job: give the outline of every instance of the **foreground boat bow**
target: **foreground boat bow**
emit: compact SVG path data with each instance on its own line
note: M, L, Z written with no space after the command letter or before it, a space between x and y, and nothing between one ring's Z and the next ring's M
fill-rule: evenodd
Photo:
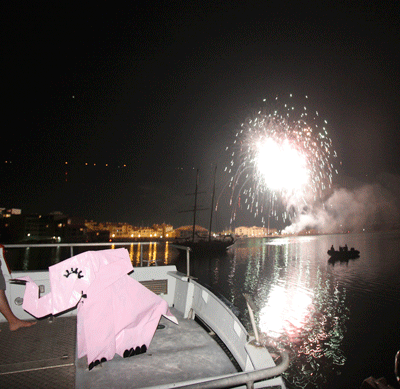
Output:
M100 364L89 371L86 357L78 358L76 354L76 331L69 331L68 341L72 342L75 351L59 350L60 339L64 337L66 327L76 326L76 309L60 315L40 320L30 336L29 329L25 329L12 335L21 339L20 344L15 337L13 344L17 343L29 348L30 353L18 354L18 358L25 358L20 363L9 359L19 350L12 350L9 344L2 344L9 341L10 337L1 336L0 347L11 351L0 357L0 369L1 379L6 387L11 382L19 387L25 386L34 387L38 383L46 382L46 388L58 388L61 384L66 384L66 375L62 372L72 370L74 375L67 387L97 389L107 387L152 388L221 388L226 387L285 388L284 380L279 376L288 367L289 361L287 354L283 351L281 363L277 366L266 348L257 346L237 317L217 296L188 276L178 272L175 266L160 266L136 267L130 276L154 292L167 302L173 315L178 319L179 325L172 323L163 316L146 353L124 358L117 355L111 360ZM19 316L32 317L20 309L25 286L9 283L10 278L18 278L24 276L27 272L16 272L7 275L9 299L13 308ZM49 293L50 288L48 272L30 272L30 276L39 286L39 290ZM49 355L46 359L46 365L40 362L43 358L45 345ZM6 323L0 323L3 335L7 330ZM68 364L62 364L64 356L68 357ZM71 356L75 354L75 363L71 364ZM35 348L35 343L41 346Z

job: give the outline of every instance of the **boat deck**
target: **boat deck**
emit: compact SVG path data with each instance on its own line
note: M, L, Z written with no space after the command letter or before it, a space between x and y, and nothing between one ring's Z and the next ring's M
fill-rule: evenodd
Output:
M178 326L163 317L160 322L165 328L158 329L146 353L125 359L117 355L110 361L101 364L88 371L86 357L76 359L76 317L54 318L52 322L47 319L38 321L36 326L21 329L15 332L10 332L7 323L0 323L0 351L0 386L10 388L29 388L36 387L57 388L102 388L107 387L130 388L143 388L163 385L175 382L197 379L233 373L237 371L227 356L212 337L199 325L194 321L185 319L176 310L172 309L179 322Z
M76 339L76 317L60 318L38 320L35 326L20 329L15 332L11 332L6 322L0 323L0 387L7 388L62 388L75 388L75 361Z

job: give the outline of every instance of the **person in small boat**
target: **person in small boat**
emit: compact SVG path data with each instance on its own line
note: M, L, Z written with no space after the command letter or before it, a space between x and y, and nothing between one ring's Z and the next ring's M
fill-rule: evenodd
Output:
M348 247L346 243L345 245L344 247L344 251L348 252L346 251L348 251Z
M331 251L335 251L334 248L333 244L330 249Z
M34 321L25 321L18 318L14 315L10 307L7 299L5 293L6 286L5 279L2 272L1 267L1 262L0 265L0 311L7 320L9 324L10 331L15 331L23 327L29 327L37 323Z

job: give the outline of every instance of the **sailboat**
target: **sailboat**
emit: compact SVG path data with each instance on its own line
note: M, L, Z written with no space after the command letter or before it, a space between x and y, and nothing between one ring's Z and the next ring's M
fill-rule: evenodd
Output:
M192 238L178 239L175 242L181 245L189 247L193 250L194 254L201 252L202 253L206 252L215 253L225 253L234 243L234 237L231 235L226 235L212 236L212 226L214 206L216 173L218 167L215 167L212 199L211 206L210 222L208 236L196 233L196 215L198 211L206 210L206 208L198 208L197 203L197 195L205 192L198 192L199 171L197 168L196 181L196 185L194 195L195 199L193 209L188 211L182 211L185 212L193 212L193 217Z

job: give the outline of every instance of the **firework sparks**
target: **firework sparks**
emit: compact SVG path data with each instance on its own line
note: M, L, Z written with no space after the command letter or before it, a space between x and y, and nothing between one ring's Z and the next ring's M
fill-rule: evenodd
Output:
M303 103L300 109L295 107L292 94L286 103L276 98L273 108L266 107L245 120L236 136L233 146L227 149L231 157L230 165L224 169L230 176L229 186L231 195L230 204L233 208L231 222L235 219L238 208L246 208L256 216L261 216L264 223L266 216L286 221L291 220L296 213L301 212L313 202L322 200L326 191L332 186L332 176L338 171L334 168L333 159L337 156L332 147L332 141L328 135L326 120L321 119L317 111L310 112Z

